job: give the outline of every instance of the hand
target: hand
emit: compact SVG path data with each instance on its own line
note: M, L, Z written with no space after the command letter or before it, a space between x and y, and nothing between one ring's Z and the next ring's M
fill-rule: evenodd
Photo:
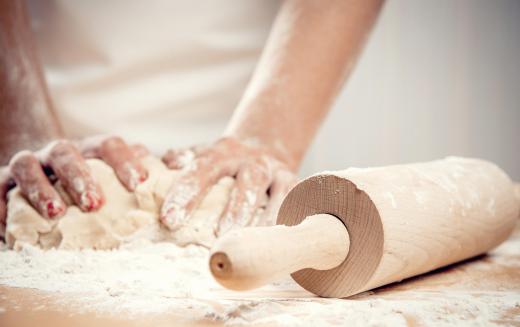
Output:
M100 136L86 139L80 142L75 142L63 140L53 142L40 151L32 152L25 150L18 153L12 157L8 166L0 167L0 235L5 230L6 218L6 197L8 190L17 185L24 196L30 203L42 216L50 219L59 217L66 212L66 204L51 184L51 179L59 180L75 205L83 211L94 211L100 208L104 202L104 196L100 186L91 174L90 169L85 160L87 158L98 158L103 160L112 167L122 184L130 191L134 190L136 186L147 178L148 174L138 160L148 152L141 146L129 146L119 137L104 137Z
M194 210L200 203L213 185L221 178L227 176L235 177L236 181L231 192L227 206L221 217L217 232L221 235L231 228L250 225L264 195L269 194L269 202L264 215L264 219L273 220L278 209L285 195L296 182L295 174L267 150L260 147L243 143L233 138L223 138L208 148L196 148L180 151L169 151L162 159L170 169L184 169L180 177L172 187L165 199L161 212L161 221L171 230L175 230L186 224Z

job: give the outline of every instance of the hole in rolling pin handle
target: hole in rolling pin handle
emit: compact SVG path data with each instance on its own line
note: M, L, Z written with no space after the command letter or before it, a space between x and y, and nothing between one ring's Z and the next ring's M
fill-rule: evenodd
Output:
M221 252L217 252L212 254L210 258L210 270L216 278L224 279L231 278L232 272L232 265L228 257L225 253Z

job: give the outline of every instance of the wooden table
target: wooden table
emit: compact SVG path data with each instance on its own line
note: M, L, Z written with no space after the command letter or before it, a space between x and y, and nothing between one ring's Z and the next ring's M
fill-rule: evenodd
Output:
M298 314L302 318L311 313L299 310L304 303L315 303L327 306L338 303L345 306L346 314L355 312L354 325L372 321L383 306L388 309L389 314L402 319L402 325L415 326L433 326L465 323L470 324L520 326L520 225L515 231L508 241L487 255L478 257L422 276L358 295L351 299L321 299L311 295L294 284L283 284L278 286L247 293L237 293L222 291L223 298L233 301L262 299L262 303L283 304L289 313ZM169 313L129 318L89 312L80 312L72 311L57 302L63 295L42 292L30 289L10 288L0 285L0 326L20 327L25 326L144 326L218 326L224 323L209 317L204 319L189 317L182 308ZM392 323L384 320L379 322L384 325ZM351 306L356 311L348 311ZM272 325L271 321L262 325ZM263 326L257 323L253 326Z

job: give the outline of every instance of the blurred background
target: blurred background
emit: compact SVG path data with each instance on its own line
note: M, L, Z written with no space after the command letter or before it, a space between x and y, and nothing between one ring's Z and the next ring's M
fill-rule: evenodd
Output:
M326 169L339 169L349 166L366 167L435 159L450 155L477 157L490 160L498 164L515 180L520 180L520 1L514 0L487 1L483 0L446 0L438 1L388 0L359 62L322 128L307 157L302 171L304 175Z
M520 180L520 1L516 0L388 0L357 66L338 98L306 158L301 171L302 177L323 170L383 165L430 160L452 155L484 158L497 163L515 180ZM109 131L133 141L146 143L157 154L164 151L164 145L179 147L212 141L221 134L252 73L280 1L249 2L229 0L225 2L204 1L179 7L179 2L153 1L158 10L149 10L150 3L142 1L92 1L30 0L29 7L40 53L55 105L68 135L76 137ZM172 17L180 8L183 14ZM158 28L169 33L157 33Z

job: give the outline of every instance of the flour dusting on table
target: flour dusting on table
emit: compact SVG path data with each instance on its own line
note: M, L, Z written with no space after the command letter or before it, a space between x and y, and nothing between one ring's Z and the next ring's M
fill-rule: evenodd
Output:
M350 300L317 298L305 292L289 280L268 286L252 294L226 291L211 278L207 264L208 249L196 246L179 247L171 243L155 243L139 241L123 246L120 250L104 251L85 250L81 251L45 250L25 245L19 252L8 250L4 247L0 252L0 284L12 287L30 288L59 295L57 297L68 310L79 313L90 312L128 317L179 312L195 320L215 321L230 325L249 325L253 324L295 326L382 326L405 326L412 323L440 326L449 326L459 324L488 325L501 320L518 318L504 317L504 312L520 312L520 288L507 289L507 285L497 286L506 288L498 293L496 285L486 288L486 273L496 273L494 269L513 259L519 270L518 250L520 243L517 236L502 246L499 255L456 266L450 276L455 276L453 281L442 281L450 287L438 287L440 276L433 274L420 281L415 280L395 286L392 291L380 290L359 295ZM464 280L464 274L471 271L484 275L483 280ZM34 310L47 309L45 302Z

